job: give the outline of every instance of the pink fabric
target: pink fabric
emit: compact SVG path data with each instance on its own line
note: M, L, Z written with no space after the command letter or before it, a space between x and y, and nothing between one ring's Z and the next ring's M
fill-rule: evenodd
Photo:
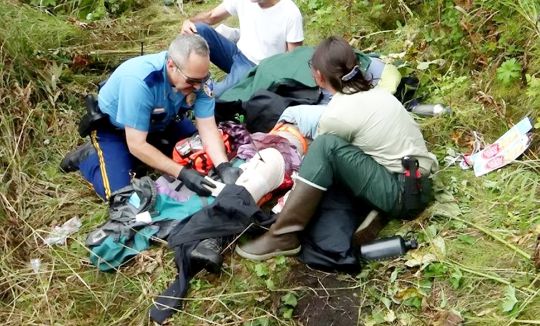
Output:
M301 163L301 158L297 151L295 146L291 145L289 141L281 136L263 133L253 133L251 136L256 147L259 151L266 148L276 148L282 155L285 162L285 173L290 176L293 171L298 171ZM237 156L242 159L246 160L256 155L256 150L251 142L240 146L238 148Z

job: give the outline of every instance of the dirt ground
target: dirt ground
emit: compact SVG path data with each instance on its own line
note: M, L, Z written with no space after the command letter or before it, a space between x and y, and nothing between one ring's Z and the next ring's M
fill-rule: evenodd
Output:
M352 279L350 281L338 279L336 273L327 273L311 269L303 264L300 263L291 270L289 277L292 286L301 286L309 288L299 294L298 306L295 308L294 318L300 325L307 326L331 325L344 326L357 325L359 300L359 288L351 289L341 289L351 287L355 285Z

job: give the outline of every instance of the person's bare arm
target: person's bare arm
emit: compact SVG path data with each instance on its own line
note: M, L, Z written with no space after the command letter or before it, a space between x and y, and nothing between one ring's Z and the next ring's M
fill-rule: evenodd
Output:
M200 136L204 146L205 150L209 155L212 161L216 167L220 164L229 160L226 155L222 137L218 130L214 116L206 118L196 118L196 125Z
M195 28L195 23L205 23L209 25L213 25L218 23L230 16L230 13L226 11L225 7L223 3L222 3L210 11L200 13L184 21L182 25L181 34L190 34L197 33L196 26Z
M125 126L126 140L130 153L147 165L159 171L174 177L177 177L183 167L165 155L151 144L146 141L147 135L149 133Z
M301 42L287 42L287 52L293 51L295 48L303 45L303 41L299 41Z

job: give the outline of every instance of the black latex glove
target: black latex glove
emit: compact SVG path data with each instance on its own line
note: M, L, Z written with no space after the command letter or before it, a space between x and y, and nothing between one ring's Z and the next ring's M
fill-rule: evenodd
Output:
M235 182L243 171L239 168L235 167L232 166L230 162L223 162L216 167L217 174L218 174L223 183L228 184L234 184Z
M189 189L201 196L208 196L212 193L206 186L213 188L217 187L213 183L207 180L200 174L196 171L192 169L187 168L183 167L177 178L177 179L184 183Z

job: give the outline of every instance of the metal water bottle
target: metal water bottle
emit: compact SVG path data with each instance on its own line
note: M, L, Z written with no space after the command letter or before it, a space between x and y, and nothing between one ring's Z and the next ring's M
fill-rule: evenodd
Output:
M436 116L444 114L449 113L451 112L450 108L446 107L441 104L419 104L412 107L411 112L419 115L426 116Z
M400 235L380 239L364 244L360 246L359 255L360 260L379 260L393 258L401 256L405 254L408 250L412 249L416 249L418 245L417 241L413 239L407 240L403 239Z

